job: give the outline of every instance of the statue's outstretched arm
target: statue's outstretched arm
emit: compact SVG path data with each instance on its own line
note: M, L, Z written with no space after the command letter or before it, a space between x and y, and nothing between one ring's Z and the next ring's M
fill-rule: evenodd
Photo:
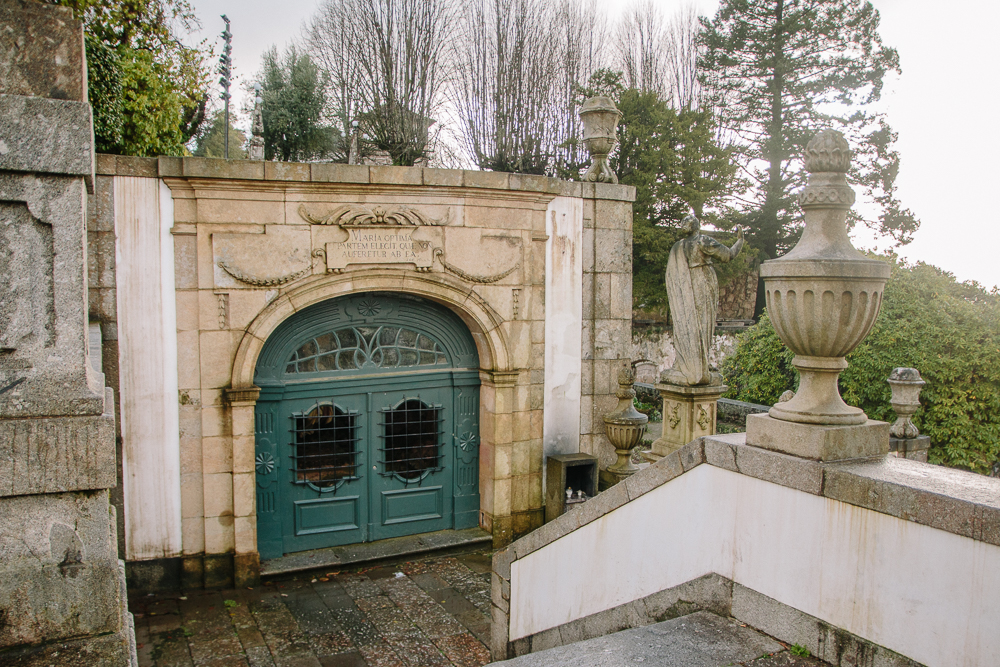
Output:
M729 249L731 254L730 259L734 258L739 255L745 243L743 231L741 227L737 227L737 239L733 246Z
M701 242L702 252L718 260L723 263L727 263L738 255L742 249L744 244L743 232L741 228L737 228L737 240L731 248L706 235L701 236Z

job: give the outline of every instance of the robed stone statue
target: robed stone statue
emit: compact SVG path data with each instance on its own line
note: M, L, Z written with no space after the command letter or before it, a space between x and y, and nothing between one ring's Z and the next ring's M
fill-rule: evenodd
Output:
M713 261L728 262L739 254L744 244L742 229L737 230L738 239L731 248L708 236L700 233L700 222L694 214L690 214L681 222L688 236L674 244L670 251L666 271L666 287L673 328L673 341L676 353L673 366L662 374L661 381L675 385L692 386L722 384L719 375L710 371L709 356L718 308L719 288Z

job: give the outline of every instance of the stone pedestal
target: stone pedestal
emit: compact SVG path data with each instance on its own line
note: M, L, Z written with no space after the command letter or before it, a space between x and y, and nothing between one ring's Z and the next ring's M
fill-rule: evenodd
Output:
M827 461L885 456L889 451L889 423L869 420L859 425L824 425L806 424L776 419L766 414L752 414L747 416L746 442L750 445L814 460Z
M662 396L663 433L661 437L653 442L651 450L643 455L648 459L654 461L679 449L696 438L716 434L717 401L728 388L724 385L685 386L659 382L655 386Z
M889 441L889 446L890 452L894 452L898 458L904 458L927 463L928 457L928 451L931 444L929 436L923 435L919 435L912 438L899 438L890 436Z

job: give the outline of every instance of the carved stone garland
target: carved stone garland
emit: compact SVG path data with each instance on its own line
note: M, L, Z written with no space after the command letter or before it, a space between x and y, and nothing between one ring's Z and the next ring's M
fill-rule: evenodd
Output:
M290 283L299 279L311 273L317 261L313 260L308 266L297 272L283 276L271 278L259 278L247 275L234 268L229 266L223 261L218 261L218 266L234 279L242 283L256 287L275 287ZM322 249L316 249L310 254L315 258L325 257L325 251Z

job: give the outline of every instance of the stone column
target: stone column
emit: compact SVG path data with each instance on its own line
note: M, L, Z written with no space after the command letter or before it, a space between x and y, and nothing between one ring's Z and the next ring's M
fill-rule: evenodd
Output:
M94 149L91 110L87 100L82 28L69 9L24 0L0 4L0 25L13 27L0 32L0 164L0 352L0 459L5 463L0 478L0 645L4 664L30 665L71 664L131 665L136 663L131 615L127 611L123 563L118 558L114 512L109 503L109 489L116 485L114 401L101 373L91 366L88 355L88 319L85 239L87 191L93 185Z

